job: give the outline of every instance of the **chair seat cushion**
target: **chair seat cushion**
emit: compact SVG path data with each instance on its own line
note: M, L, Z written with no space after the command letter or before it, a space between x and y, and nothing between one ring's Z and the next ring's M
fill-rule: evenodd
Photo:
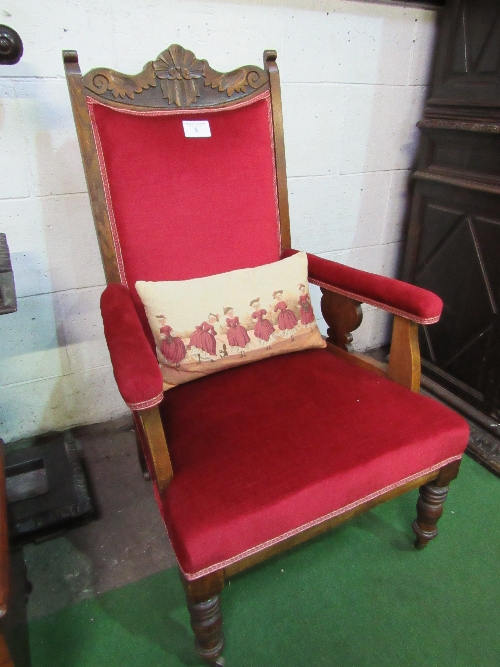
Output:
M325 350L308 350L231 369L167 391L161 408L175 476L161 500L164 519L182 571L192 579L232 563L348 508L400 485L461 456L468 441L468 425L462 418L436 401L414 393L390 381L344 361Z

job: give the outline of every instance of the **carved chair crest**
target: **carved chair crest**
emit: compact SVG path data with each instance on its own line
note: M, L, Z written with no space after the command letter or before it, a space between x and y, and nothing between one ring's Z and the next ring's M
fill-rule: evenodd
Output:
M139 74L129 75L105 68L93 69L83 77L84 87L95 96L111 101L123 101L130 105L135 105L143 107L162 108L173 106L183 109L219 105L227 101L234 101L258 91L263 92L268 84L268 75L266 71L256 66L245 66L227 73L221 73L211 68L207 61L198 59L191 50L184 49L181 45L174 44L161 53L156 60L148 62Z

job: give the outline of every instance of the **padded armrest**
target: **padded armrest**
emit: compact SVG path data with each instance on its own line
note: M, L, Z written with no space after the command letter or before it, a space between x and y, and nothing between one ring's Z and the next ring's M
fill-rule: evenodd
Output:
M361 302L369 303L389 312L406 318L420 324L432 324L439 320L443 305L442 300L432 292L398 280L381 276L356 269L307 253L309 270L309 280L313 283ZM290 249L283 252L281 256L286 257L295 254L297 250Z
M163 398L163 380L159 365L145 334L128 289L120 284L108 284L101 297L101 309L104 325L104 331L111 358L114 375L121 395L131 410L143 410L157 405Z

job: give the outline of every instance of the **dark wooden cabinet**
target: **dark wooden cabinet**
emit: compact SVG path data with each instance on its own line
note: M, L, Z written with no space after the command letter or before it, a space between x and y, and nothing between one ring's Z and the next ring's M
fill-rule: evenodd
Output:
M500 437L500 90L500 2L496 0L447 0L442 15L431 93L426 105L423 119L418 124L422 134L417 169L414 175L414 189L403 278L435 292L444 300L443 316L438 324L422 328L420 334L425 385L455 405L482 428L479 455L500 472L500 446L494 436Z

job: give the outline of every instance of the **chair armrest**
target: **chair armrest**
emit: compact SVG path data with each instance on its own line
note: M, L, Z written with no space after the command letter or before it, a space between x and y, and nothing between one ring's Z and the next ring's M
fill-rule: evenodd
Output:
M121 395L131 410L143 410L159 404L163 398L163 380L160 367L144 331L130 294L127 288L119 283L108 284L101 297L101 309L104 325L104 331L111 359L114 375Z
M439 320L443 305L442 300L432 292L398 280L381 276L356 269L307 253L309 270L309 280L315 284L361 302L372 304L382 309L420 324L432 324ZM282 257L290 256L299 251L291 249L283 251Z

